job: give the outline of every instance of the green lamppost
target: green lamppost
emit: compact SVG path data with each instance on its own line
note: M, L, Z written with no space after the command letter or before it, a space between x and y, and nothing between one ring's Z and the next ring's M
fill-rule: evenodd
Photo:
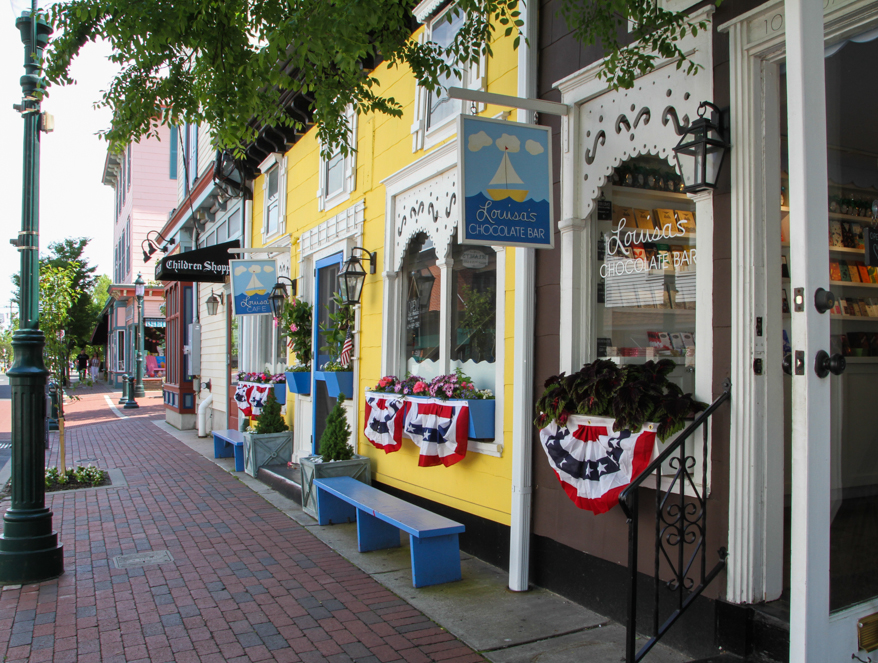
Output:
M40 64L52 28L36 14L36 0L32 0L31 11L22 13L16 20L25 51L25 74L21 79L23 98L21 105L16 107L24 121L23 163L22 229L15 243L21 253L20 292L20 329L13 334L14 364L8 372L12 393L12 484L11 505L3 516L3 532L0 538L0 584L19 584L40 582L63 574L63 549L53 528L52 513L45 505L45 431L47 371L43 360L44 336L39 327L39 254L38 229L40 134L43 117L36 94L42 87Z
M145 284L139 272L134 283L138 310L138 333L136 363L136 379L134 393L135 398L145 397L145 393L143 382L144 346L144 304Z

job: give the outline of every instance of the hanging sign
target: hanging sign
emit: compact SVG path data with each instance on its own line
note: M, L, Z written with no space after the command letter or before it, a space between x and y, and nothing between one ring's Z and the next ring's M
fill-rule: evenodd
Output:
M419 329L420 325L420 304L419 299L416 298L407 300L406 313L406 328L409 330Z
M459 239L461 243L500 246L518 246L534 248L552 248L554 244L552 197L552 180L550 128L461 114L458 119L460 178L460 210Z
M271 314L271 309L269 303L269 296L274 285L277 281L277 272L276 261L272 259L263 259L259 260L230 260L232 297L235 315L248 315Z
M155 276L156 281L184 281L193 282L224 283L229 274L229 248L240 248L240 240L234 240L199 249L170 255L163 258L156 263Z

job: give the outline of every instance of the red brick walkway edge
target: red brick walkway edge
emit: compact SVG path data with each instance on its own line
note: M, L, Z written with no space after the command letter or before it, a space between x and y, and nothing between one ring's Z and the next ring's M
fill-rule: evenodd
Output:
M0 594L0 658L6 661L149 662L181 661L318 661L371 663L484 660L455 638L356 567L222 469L157 428L152 422L160 408L124 420L112 415L104 395L118 401L119 393L96 389L68 405L67 465L81 462L121 470L128 485L49 494L46 498L64 546L65 574L57 580L21 587L5 587ZM166 551L173 561L118 569L117 556ZM48 463L57 463L56 443Z

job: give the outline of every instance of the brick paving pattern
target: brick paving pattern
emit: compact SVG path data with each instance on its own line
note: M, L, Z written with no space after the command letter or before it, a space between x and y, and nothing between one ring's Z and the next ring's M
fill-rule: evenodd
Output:
M93 458L100 467L121 469L129 486L46 495L64 546L65 574L56 580L0 592L0 660L78 662L163 661L318 661L370 663L485 660L455 638L356 567L222 469L150 423L164 413L160 403L141 408L131 419L108 418L105 393L118 402L119 393L100 388L82 391L81 400L68 404L67 462ZM113 562L116 556L147 551L169 551L173 562L119 570ZM53 442L49 465L57 464L57 444Z

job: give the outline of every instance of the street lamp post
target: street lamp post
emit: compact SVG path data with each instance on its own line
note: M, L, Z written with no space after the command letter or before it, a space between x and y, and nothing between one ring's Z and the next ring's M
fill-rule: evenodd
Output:
M52 512L45 506L45 431L47 371L43 361L44 336L39 327L39 264L38 260L40 131L42 116L37 92L42 88L40 64L51 30L50 26L37 16L35 0L30 12L24 12L16 20L25 51L25 74L21 79L23 98L21 105L16 107L24 122L23 161L22 228L15 243L21 254L20 289L20 329L13 334L14 365L8 372L12 393L12 483L11 504L3 516L3 533L0 537L0 584L19 584L40 582L63 574L63 547L53 529Z
M138 334L136 364L136 380L134 392L134 397L138 398L146 396L143 384L144 342L144 302L145 284L139 272L134 283L138 310Z

